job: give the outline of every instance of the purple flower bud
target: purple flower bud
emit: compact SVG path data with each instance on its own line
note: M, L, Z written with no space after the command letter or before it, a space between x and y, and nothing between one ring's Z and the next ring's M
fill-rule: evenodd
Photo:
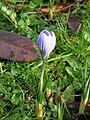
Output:
M41 52L42 58L45 59L48 57L49 57L49 55L55 47L56 43L56 37L54 33L54 32L51 31L50 33L48 30L43 30L39 35L38 42L38 46Z

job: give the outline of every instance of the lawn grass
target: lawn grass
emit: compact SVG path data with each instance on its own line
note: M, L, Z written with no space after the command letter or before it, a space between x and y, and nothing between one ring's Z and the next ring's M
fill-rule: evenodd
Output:
M89 35L90 29L90 3L88 0L86 3L80 4L76 4L65 12L61 13L55 13L53 16L53 20L48 20L48 15L35 12L36 13L32 13L30 12L48 3L39 2L35 2L35 0L32 0L32 1L28 3L24 3L24 7L23 9L19 8L13 11L17 14L16 19L18 27L17 28L12 20L12 17L10 21L6 16L6 13L0 12L0 29L5 30L12 31L25 36L29 38L33 41L37 43L38 35L43 29L47 29L55 32L57 43L56 41L56 46L54 50L50 55L49 59L47 61L45 69L45 73L44 78L46 83L45 84L48 88L52 90L52 96L54 99L52 104L48 105L48 103L45 99L44 110L44 119L47 120L57 120L58 118L61 120L63 119L63 116L65 116L70 113L69 109L64 105L67 105L62 103L69 100L73 102L77 91L81 91L82 97L84 92L84 87L90 75L90 33ZM37 96L37 87L41 72L42 64L41 58L40 55L38 48L36 51L37 55L38 53L39 58L38 60L31 63L23 63L12 61L2 60L1 58L0 63L0 120L33 120L37 119L35 113L35 107ZM81 29L77 32L74 33L70 31L70 30L67 25L68 19L67 19L72 12L73 11L78 11L76 12L81 18L82 24ZM63 111L61 111L62 119L60 119L60 109ZM2 0L2 4L6 6L4 2ZM65 106L65 112L64 114L63 110ZM90 97L89 96L88 101L90 101ZM8 9L12 10L10 7ZM62 104L60 107L60 103Z

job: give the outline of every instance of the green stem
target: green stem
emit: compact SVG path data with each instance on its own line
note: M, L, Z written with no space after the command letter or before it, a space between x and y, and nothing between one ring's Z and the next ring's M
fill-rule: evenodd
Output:
M45 67L45 60L43 60L42 71L40 81L40 91L42 94L43 88L43 80Z
M57 117L58 115L58 120L63 120L65 109L65 104L63 103L62 102L60 106L60 102L57 106L58 108L58 113Z
M44 95L43 90L44 82L44 78L43 80L44 76L45 65L45 61L47 60L43 60L42 69L40 80L40 81L38 85L38 93L36 107L36 113L38 120L42 120L43 118L43 105L44 99L43 101Z

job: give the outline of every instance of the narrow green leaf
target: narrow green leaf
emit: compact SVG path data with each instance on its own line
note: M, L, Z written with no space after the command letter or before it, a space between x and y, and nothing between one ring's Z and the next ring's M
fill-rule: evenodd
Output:
M65 99L66 100L74 100L74 94L75 96L74 90L72 85L69 85L62 94L61 97Z

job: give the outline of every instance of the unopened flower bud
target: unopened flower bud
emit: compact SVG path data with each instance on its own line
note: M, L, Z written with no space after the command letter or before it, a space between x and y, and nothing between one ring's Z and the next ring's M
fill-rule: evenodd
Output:
M54 33L54 32L51 31L50 33L48 30L43 30L39 35L38 42L38 46L41 52L42 58L45 59L49 57L49 55L55 47L56 43L56 37Z

